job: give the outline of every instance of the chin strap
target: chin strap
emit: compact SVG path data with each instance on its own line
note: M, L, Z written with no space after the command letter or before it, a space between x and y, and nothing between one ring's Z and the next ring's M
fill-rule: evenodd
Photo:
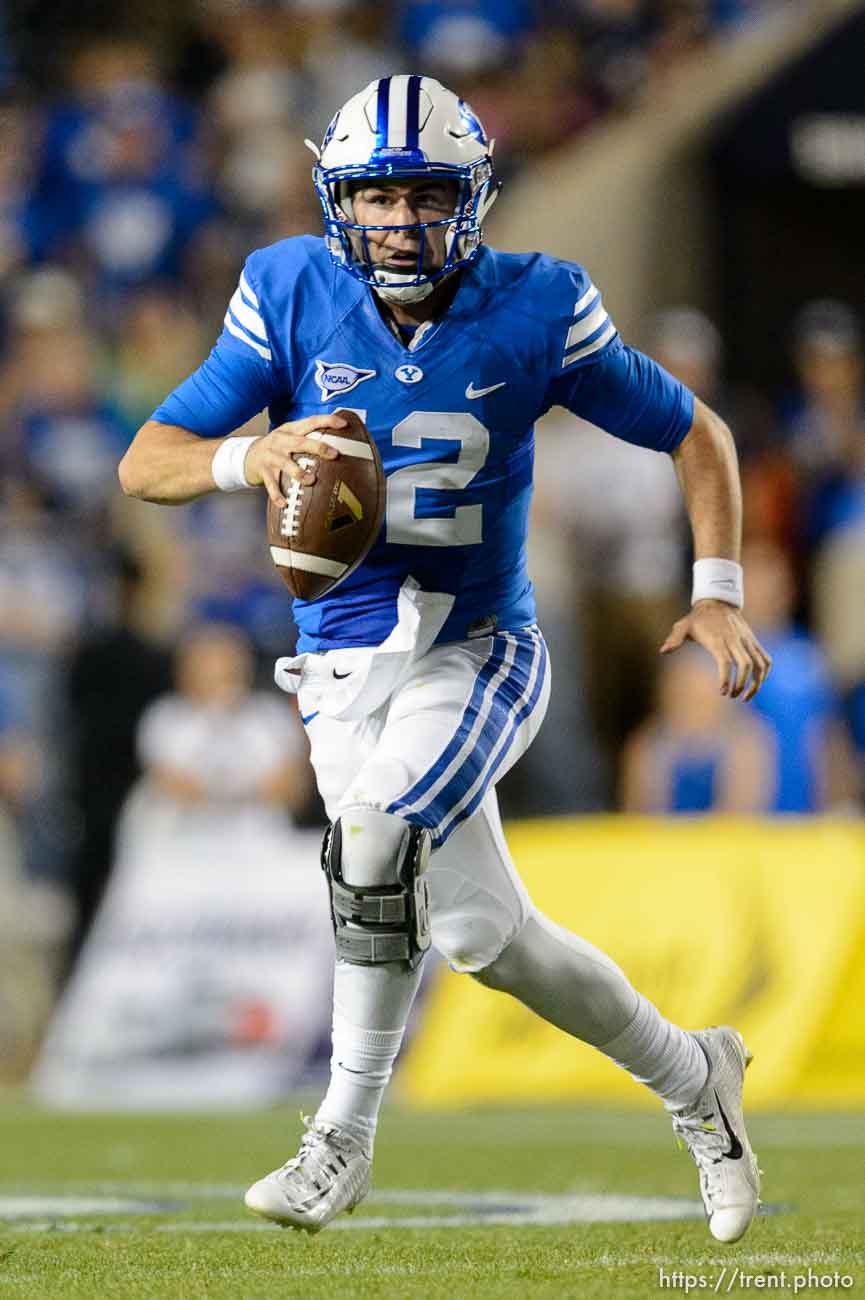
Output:
M389 281L382 283L377 283L372 286L375 293L385 302L398 304L419 302L428 297L436 286L433 282L401 284L397 281L402 278L395 273L390 272L395 282Z

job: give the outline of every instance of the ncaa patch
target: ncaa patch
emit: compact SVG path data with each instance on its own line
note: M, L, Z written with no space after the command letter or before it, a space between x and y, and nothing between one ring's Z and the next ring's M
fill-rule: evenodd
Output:
M362 369L346 363L334 363L317 359L315 378L325 402L349 392L364 381L375 376L377 372L373 369Z

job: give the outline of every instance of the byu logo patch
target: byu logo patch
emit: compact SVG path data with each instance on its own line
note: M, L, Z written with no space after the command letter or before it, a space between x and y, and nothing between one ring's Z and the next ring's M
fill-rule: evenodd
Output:
M372 369L363 369L344 363L333 363L317 359L315 363L316 367L316 380L324 401L328 401L336 396L340 396L350 391L365 380L374 376L377 372Z
M410 364L406 364L398 366L394 372L395 377L401 382L408 384L414 384L420 381L423 377L423 370L418 366Z

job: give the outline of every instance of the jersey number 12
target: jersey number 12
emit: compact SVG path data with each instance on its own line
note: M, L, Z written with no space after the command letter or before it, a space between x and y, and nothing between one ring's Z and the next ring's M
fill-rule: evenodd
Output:
M449 440L460 443L456 462L434 462L409 465L390 474L387 479L386 538L388 543L445 547L478 544L483 540L483 507L480 503L455 507L448 516L417 517L417 491L461 491L469 485L484 465L489 451L489 431L473 415L466 413L414 412L393 428L392 439L394 446L421 449L424 439Z

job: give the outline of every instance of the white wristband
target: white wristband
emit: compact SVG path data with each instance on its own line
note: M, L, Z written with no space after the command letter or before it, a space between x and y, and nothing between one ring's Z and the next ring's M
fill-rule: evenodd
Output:
M692 605L703 599L719 600L741 608L744 603L744 591L743 568L736 562L728 559L716 558L707 558L694 561L693 568Z
M225 492L232 492L252 486L246 478L244 466L247 453L251 445L258 440L257 437L237 437L231 436L224 440L214 453L211 464L211 472L218 488Z

